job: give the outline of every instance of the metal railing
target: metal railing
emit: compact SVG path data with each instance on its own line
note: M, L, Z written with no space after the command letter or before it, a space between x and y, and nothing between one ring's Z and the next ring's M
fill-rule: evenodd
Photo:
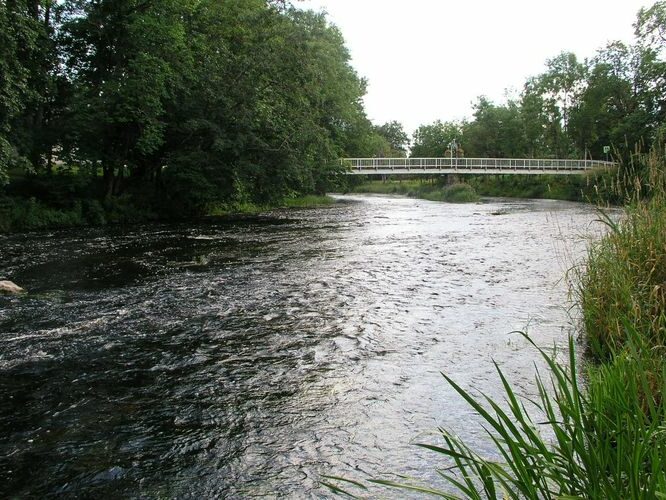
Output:
M617 166L612 162L593 160L547 159L474 158L348 158L340 160L343 166L347 168L349 174L397 174L468 173L481 174L485 173L552 174L582 173L596 169L607 169Z

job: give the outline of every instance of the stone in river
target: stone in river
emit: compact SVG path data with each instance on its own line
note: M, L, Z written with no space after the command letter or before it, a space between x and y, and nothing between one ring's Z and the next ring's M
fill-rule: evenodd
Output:
M0 294L11 294L15 295L25 293L25 290L17 285L11 281L5 280L0 280Z

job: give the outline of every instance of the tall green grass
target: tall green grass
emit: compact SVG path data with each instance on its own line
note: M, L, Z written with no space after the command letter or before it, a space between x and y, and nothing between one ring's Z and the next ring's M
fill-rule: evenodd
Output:
M585 268L579 271L576 291L583 316L588 357L581 374L577 369L575 341L570 337L568 362L559 364L556 354L549 354L532 343L546 362L550 374L536 374L538 395L533 401L520 398L501 370L497 369L505 394L503 402L468 392L445 374L445 379L481 418L489 438L495 445L498 459L482 455L449 432L441 428L442 443L418 445L440 455L442 459L441 479L448 485L444 490L416 483L375 480L350 482L346 479L330 477L324 483L338 493L366 495L370 484L415 491L444 498L518 498L666 499L666 407L663 397L666 392L666 301L666 191L664 187L664 156L653 153L645 158L646 176L637 181L624 216L619 222L601 212L601 219L610 227L607 236L590 247Z
M666 414L664 406L652 400L643 408L645 391L651 386L650 363L646 364L640 353L641 346L631 343L629 348L612 363L590 371L587 389L580 388L581 375L577 370L574 340L570 338L568 364L555 362L555 356L534 345L550 368L550 376L537 375L538 398L528 401L519 397L501 370L496 368L505 390L505 401L499 402L485 396L478 396L462 388L452 379L444 374L445 379L481 417L489 439L493 441L502 460L497 460L481 455L445 429L440 429L443 444L417 444L442 456L442 469L437 472L449 488L436 488L411 482L398 482L370 479L367 483L423 493L443 498L465 498L556 499L569 498L610 499L643 499L666 498ZM340 493L355 496L366 493L370 485L355 481L351 491L349 480L329 476L325 483ZM634 339L641 335L627 323ZM666 379L662 363L661 384Z
M283 203L285 207L292 208L308 208L326 206L331 205L335 203L335 199L329 196L323 195L302 195L304 196L286 198Z
M662 349L666 342L666 198L663 189L657 189L649 201L635 201L626 209L623 220L618 224L602 212L601 217L611 230L607 236L590 250L586 272L580 275L578 295L584 312L585 329L587 333L592 354L602 360L612 359L616 350L621 349L627 339L626 320L639 331L649 346Z
M448 185L443 184L440 182L434 182L414 180L404 180L400 181L391 180L387 181L371 181L363 183L353 187L352 191L358 193L393 194L399 194L414 198L418 198L433 201L440 201L452 203L462 203L477 202L480 198L474 189L469 184L460 182Z

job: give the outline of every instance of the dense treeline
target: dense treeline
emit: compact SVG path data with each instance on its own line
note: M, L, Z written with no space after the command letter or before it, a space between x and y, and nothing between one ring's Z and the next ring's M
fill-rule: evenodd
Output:
M617 41L610 43L592 58L581 61L572 53L563 53L547 62L545 72L528 80L519 95L509 98L505 104L495 104L483 96L475 103L473 120L461 122L437 122L419 127L414 134L411 154L416 157L448 156L449 143L455 138L468 157L507 157L582 158L605 159L604 145L610 147L612 156L628 165L638 149L646 152L662 134L666 111L666 62L662 56L666 43L666 2L658 2L650 8L641 10L634 25L636 38L632 46Z
M479 97L472 120L419 126L411 141L400 123L393 121L377 127L368 121L362 103L366 83L352 70L341 33L320 14L296 9L285 0L0 0L0 230L200 214L252 205L271 205L290 197L336 188L342 180L338 158L381 156L445 156L454 138L465 156L605 158L604 146L610 146L612 156L630 166L637 148L647 150L661 137L666 109L666 63L663 58L666 35L666 1L640 11L635 26L635 44L610 43L593 58L580 62L574 54L564 53L547 62L546 72L527 81L521 93L501 105Z
M162 214L201 214L215 204L272 203L294 194L322 191L334 184L339 173L335 159L345 155L364 156L391 150L391 145L367 119L361 103L366 83L352 70L342 36L321 14L299 10L279 0L4 0L0 2L0 184L7 195L30 196L63 210L71 209L75 199L83 199L83 209L99 214L110 207L131 207Z

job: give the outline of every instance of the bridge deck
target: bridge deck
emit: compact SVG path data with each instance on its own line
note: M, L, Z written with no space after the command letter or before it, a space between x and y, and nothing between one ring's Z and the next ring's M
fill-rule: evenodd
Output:
M580 174L597 169L606 169L615 167L616 163L594 160L544 159L469 158L350 158L341 160L342 164L347 167L349 175L424 175L447 174L511 174L534 175L555 174L559 175Z

